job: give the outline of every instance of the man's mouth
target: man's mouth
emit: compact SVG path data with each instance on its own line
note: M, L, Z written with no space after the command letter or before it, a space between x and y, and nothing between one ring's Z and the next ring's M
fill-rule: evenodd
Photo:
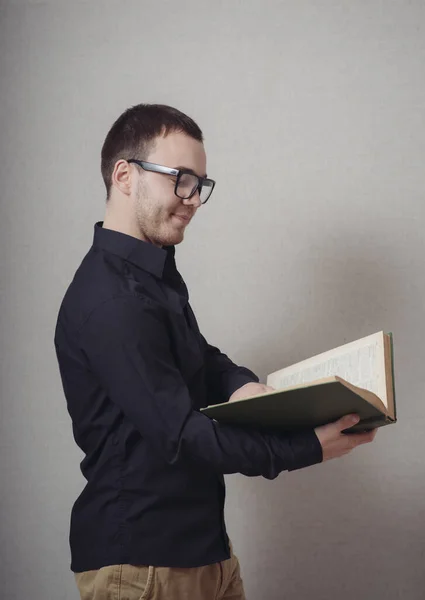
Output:
M182 222L187 223L190 221L190 217L186 215L177 214L173 214L173 216L174 216L181 220Z

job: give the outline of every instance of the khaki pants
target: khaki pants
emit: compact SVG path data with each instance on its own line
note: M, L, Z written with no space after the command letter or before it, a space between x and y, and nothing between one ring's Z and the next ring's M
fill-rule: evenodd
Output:
M126 564L108 566L97 570L75 573L76 582L80 592L81 600L246 600L243 587L238 559L231 551L231 559L209 565L195 568L178 568L143 566L137 566Z

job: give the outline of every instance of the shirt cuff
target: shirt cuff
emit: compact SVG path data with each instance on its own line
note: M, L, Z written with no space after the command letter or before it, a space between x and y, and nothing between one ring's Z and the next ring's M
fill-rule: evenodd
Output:
M293 465L287 470L290 471L296 470L323 462L323 451L319 440L314 430L310 430L298 434L294 434L291 444L293 450L293 454L296 458Z
M230 397L235 391L248 383L259 383L259 378L253 373L249 375L241 373L233 374L227 386L226 393L229 399Z

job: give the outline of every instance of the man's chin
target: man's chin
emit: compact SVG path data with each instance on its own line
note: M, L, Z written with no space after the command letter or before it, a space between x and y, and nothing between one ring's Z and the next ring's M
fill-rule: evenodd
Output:
M181 243L184 239L184 231L177 236L177 234L174 238L174 242L173 240L170 245L177 245Z
M174 240L169 244L172 245L176 245L182 242L183 241L186 229L186 226L181 226L177 227L174 227L170 228L169 232L169 236L171 240Z
M169 232L169 235L165 236L165 240L162 245L172 246L170 245L176 245L180 244L183 240L185 231L181 230L182 231L173 231Z

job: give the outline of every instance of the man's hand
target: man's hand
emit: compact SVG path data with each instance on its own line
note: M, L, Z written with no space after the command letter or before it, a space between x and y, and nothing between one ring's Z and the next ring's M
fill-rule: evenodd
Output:
M321 444L323 453L323 461L328 460L333 458L337 458L349 453L352 449L359 445L371 442L375 437L377 428L365 433L342 434L342 430L347 429L359 422L360 418L356 415L346 415L337 421L323 426L317 427L315 432Z
M270 392L275 391L275 388L268 386L264 384L254 382L250 382L238 389L230 396L229 401L230 402L238 400L252 396L263 394Z

